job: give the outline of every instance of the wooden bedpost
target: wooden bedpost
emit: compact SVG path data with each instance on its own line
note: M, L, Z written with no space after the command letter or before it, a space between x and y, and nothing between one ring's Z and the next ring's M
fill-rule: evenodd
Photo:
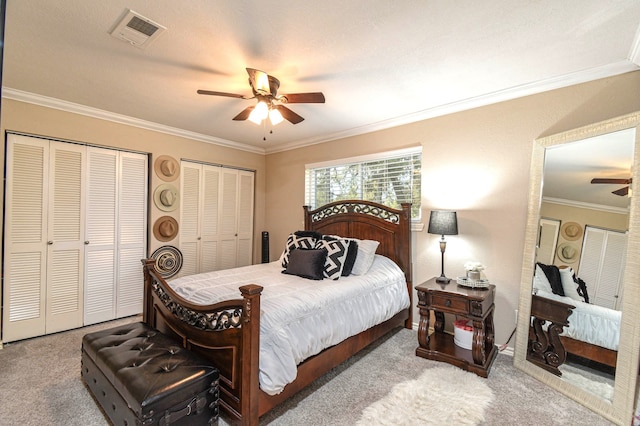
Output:
M153 315L153 308L152 306L153 302L151 293L152 291L151 287L153 281L149 271L153 269L155 264L155 259L142 259L143 269L144 282L143 289L143 322L153 326L153 318L149 318L150 315Z
M259 418L259 353L260 331L260 295L263 289L261 286L250 284L239 288L243 298L243 306L244 322L242 325L242 354L241 361L242 365L241 369L242 373L241 384L241 406L242 424L246 426L257 426Z

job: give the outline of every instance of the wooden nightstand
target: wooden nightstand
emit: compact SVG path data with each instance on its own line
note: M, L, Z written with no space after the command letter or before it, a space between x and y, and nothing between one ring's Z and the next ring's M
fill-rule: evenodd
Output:
M485 289L475 289L463 287L452 281L448 284L436 283L435 277L415 287L420 300L418 304L420 316L418 331L418 338L419 346L416 350L416 355L428 359L446 362L486 378L493 362L497 355L497 348L494 342L494 324L493 320L495 291L495 285L491 285ZM458 317L471 320L474 328L472 342L472 349L468 350L458 346L454 342L454 336L444 332L445 321L444 313L454 314ZM433 309L435 318L434 332L430 337L429 332L430 313Z

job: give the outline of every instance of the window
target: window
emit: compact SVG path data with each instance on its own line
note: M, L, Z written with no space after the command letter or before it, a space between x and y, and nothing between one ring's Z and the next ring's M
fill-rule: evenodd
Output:
M421 147L384 153L374 155L306 165L305 188L305 203L314 209L330 202L349 199L358 199L377 202L393 208L400 209L403 202L412 202L412 219L419 219L421 210L420 206L421 198Z

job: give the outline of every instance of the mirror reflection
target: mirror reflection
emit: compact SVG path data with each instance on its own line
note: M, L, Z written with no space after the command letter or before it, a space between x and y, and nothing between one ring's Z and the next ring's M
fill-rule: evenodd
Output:
M615 371L620 333L624 275L629 224L629 207L632 194L631 180L636 128L631 128L569 143L547 147L545 151L539 226L536 245L535 266L532 289L532 311L533 321L527 360L600 398L611 401L613 397Z

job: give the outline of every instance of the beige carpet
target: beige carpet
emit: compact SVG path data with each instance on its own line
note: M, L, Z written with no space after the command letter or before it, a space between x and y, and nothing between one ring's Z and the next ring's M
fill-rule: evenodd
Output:
M87 333L121 324L133 318L8 344L0 352L0 425L63 425L68 426L109 425L82 382L80 374L81 337ZM427 371L449 365L416 357L417 331L402 329L388 335L361 353L334 369L261 419L261 425L287 426L314 425L354 425L368 406L385 397L396 384L415 379ZM499 353L487 380L482 379L494 394L495 398L485 410L484 421L479 425L570 425L574 424L609 425L607 421L513 367L511 357ZM453 379L440 380L442 385L453 384ZM440 402L446 407L449 402L441 397ZM220 425L228 424L228 419L222 418Z

